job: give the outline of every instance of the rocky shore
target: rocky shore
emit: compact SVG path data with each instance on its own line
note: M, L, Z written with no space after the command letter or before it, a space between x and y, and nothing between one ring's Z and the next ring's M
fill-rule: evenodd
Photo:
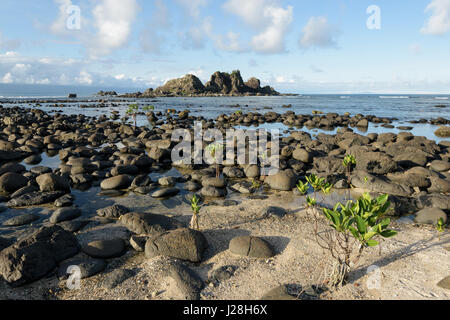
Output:
M370 122L389 126L393 119L372 116L328 114L298 115L291 111L281 114L270 112L264 114L238 112L231 115L221 115L214 120L189 115L189 111L147 112L150 127L139 127L115 121L105 114L95 117L46 113L38 109L0 107L0 203L0 298L39 299L94 299L98 298L137 299L283 299L296 297L302 299L374 298L373 293L347 285L343 291L335 293L318 292L314 286L315 277L308 277L322 260L319 250L308 237L312 227L303 210L304 197L296 192L296 184L308 174L314 173L332 183L336 191L330 200L350 188L355 192L369 191L374 194L389 194L392 208L390 215L397 218L413 217L412 225L396 225L405 232L400 238L386 241L386 255L381 262L388 267L396 250L403 253L391 262L399 268L415 268L415 265L402 265L402 259L416 259L403 252L416 241L426 245L426 239L433 239L433 247L426 251L428 263L434 262L430 277L423 276L414 288L428 298L448 298L448 269L448 238L434 239L432 226L442 217L446 223L450 207L450 141L437 142L406 132L359 135L351 127L366 128ZM289 130L280 140L280 172L272 176L261 176L261 165L228 165L220 167L221 176L217 179L215 165L182 165L171 161L171 151L176 143L171 141L171 133L178 128L191 130L195 121L202 121L204 129L215 128L223 131L234 126L282 123L292 127L339 128L336 134L320 133L315 137L299 129ZM199 232L188 228L191 215L189 200L195 192L203 201ZM81 289L68 289L68 267L76 265L81 269ZM356 166L348 179L342 164L343 157L350 154L356 157ZM59 166L53 168L41 164L44 157L58 157ZM218 76L203 87L211 92L220 90ZM172 94L181 87L170 83L158 92ZM449 120L440 118L442 136L447 136ZM364 261L369 265L375 261L369 251ZM255 287L258 277L270 287ZM422 261L410 261L423 269ZM253 81L245 87L260 87ZM192 89L202 89L200 81ZM383 294L388 295L391 288L384 288ZM354 276L357 283L362 275ZM260 295L253 296L252 289Z

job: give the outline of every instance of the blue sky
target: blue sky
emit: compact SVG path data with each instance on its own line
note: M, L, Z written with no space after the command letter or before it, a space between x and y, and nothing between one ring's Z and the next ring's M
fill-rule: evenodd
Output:
M450 0L320 0L224 0L40 0L1 0L0 5L0 83L103 86L112 88L131 87L142 89L159 86L169 79L192 73L205 82L213 72L240 69L244 79L255 76L282 92L313 93L450 93ZM366 12L370 5L379 9L379 18L371 21L379 23L379 29L368 28L367 22L376 11Z

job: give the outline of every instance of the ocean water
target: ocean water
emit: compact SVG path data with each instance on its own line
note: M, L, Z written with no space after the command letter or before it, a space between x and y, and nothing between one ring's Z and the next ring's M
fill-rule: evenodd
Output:
M124 117L128 104L136 103L141 106L153 105L156 111L164 111L168 109L175 109L179 111L188 109L191 115L202 116L208 119L214 119L221 114L231 114L239 110L245 113L252 112L264 113L271 112L284 113L291 110L297 114L310 114L314 111L343 114L348 112L352 115L360 114L397 119L392 123L395 127L402 126L412 126L411 134L425 136L438 142L444 140L433 135L439 126L424 124L410 124L409 121L413 120L442 118L450 119L450 95L388 95L372 94L370 95L308 95L261 97L179 97L144 99L120 98L107 98L107 108L97 108L98 100L106 98L89 95L62 103L60 98L49 95L40 98L49 99L49 103L41 104L38 108L48 111L59 110L68 114L84 114L88 116L109 115L113 111L117 111ZM0 98L0 103L5 107L15 106L36 107L36 103L28 103L31 97ZM392 132L397 133L402 131L396 128L390 129L381 127L377 124L370 124L368 131L361 131L355 128L356 132L363 134L374 132ZM290 130L282 124L267 124L262 127L270 129ZM302 130L312 133L324 132L332 134L336 132L302 128ZM138 116L138 125L146 125L147 121L145 116ZM80 108L80 105L88 105L90 108Z

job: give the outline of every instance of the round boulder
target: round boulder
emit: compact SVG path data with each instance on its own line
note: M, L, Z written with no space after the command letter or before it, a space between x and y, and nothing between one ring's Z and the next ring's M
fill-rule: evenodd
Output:
M120 239L94 241L82 246L82 251L88 255L94 258L100 258L104 259L113 258L121 256L124 252L125 248L125 244L123 240L119 238Z
M200 262L204 251L208 245L205 237L201 232L185 228L170 231L151 238L147 242L145 248L145 253L147 258L152 258L158 256L168 256L173 258L195 262Z
M274 256L274 253L267 242L261 238L249 236L243 236L241 237L236 237L231 240L229 244L229 250L233 253L238 255L251 257L258 258L269 258Z
M40 191L44 192L55 191L70 191L70 184L68 180L62 177L52 173L47 173L41 175L36 178L36 182L38 183L40 190Z
M22 175L21 174L8 172L8 173L3 174L0 178L0 192L12 193L24 187L28 184L28 179Z
M119 190L128 188L132 182L130 176L126 175L120 175L110 178L106 179L101 182L101 189L104 190Z
M444 219L444 224L447 220L447 216L446 213L442 210L438 208L425 208L416 213L416 216L414 220L416 223L423 224L429 224L436 225L440 218Z

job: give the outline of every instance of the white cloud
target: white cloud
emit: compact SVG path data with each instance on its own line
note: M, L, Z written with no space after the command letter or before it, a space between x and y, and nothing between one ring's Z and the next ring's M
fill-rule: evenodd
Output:
M9 71L8 73L6 73L0 82L5 84L9 84L14 82L13 77L12 79L12 75Z
M212 25L213 17L205 17L199 25L190 27L185 33L181 32L180 35L184 48L193 49L199 49L204 48L205 44L205 40L209 38L214 39L215 37L212 31Z
M339 35L339 31L335 27L330 25L326 17L320 16L318 17L311 17L305 26L302 31L302 35L300 39L300 47L304 48L304 49L312 47L337 47L337 36Z
M89 73L85 71L81 71L78 77L75 78L75 79L79 84L88 85L92 85L93 82L92 77Z
M114 75L92 71L93 64L97 65L96 61L68 59L61 58L45 57L38 58L20 55L16 52L11 51L4 54L0 54L0 83L29 84L75 85L101 85L121 87L132 87L139 86L146 87L149 80L140 78L135 78L129 77L124 74Z
M224 51L235 52L243 52L247 50L245 48L241 46L239 39L240 39L240 34L236 33L230 31L224 36L219 35L215 36L215 44L216 48L217 48Z
M50 29L51 32L56 35L61 35L61 36L69 34L69 30L67 28L67 20L69 17L67 10L69 7L73 5L71 0L54 0L54 1L58 6L58 11L59 11L57 19L51 24Z
M250 41L251 47L255 52L272 54L275 53L280 53L285 51L285 38L290 29L290 26L293 20L293 7L289 6L286 8L281 7L277 0L248 0L244 1L238 0L228 0L223 6L225 10L242 18L244 22L254 29L256 33ZM233 34L234 43L236 44L237 34ZM242 51L242 46L236 46L237 51Z
M267 7L272 7L276 5L277 1L273 0L248 0L244 1L240 0L228 0L223 6L224 9L231 13L239 16L243 19L245 23L257 29L264 28L270 21L269 17L265 16L264 12Z
M450 0L433 0L427 5L425 12L432 12L431 16L426 22L424 26L422 27L421 32L425 34L437 35L441 35L447 33L450 29Z
M291 5L286 9L269 6L264 9L264 17L270 17L271 24L270 22L263 32L252 38L252 47L256 52L267 53L279 53L285 51L285 47L284 43L286 34L289 29L289 27L293 20L293 8Z
M122 48L128 43L131 33L132 25L138 12L139 8L136 0L100 0L93 2L97 5L91 7L92 19L86 18L89 15L81 13L81 24L82 28L79 30L67 30L67 19L70 17L66 10L73 5L72 0L54 0L60 10L57 18L50 26L49 31L56 35L64 37L74 37L78 39L86 49L91 58L97 58L111 54L114 51Z
M90 55L94 57L108 55L113 51L121 48L127 44L131 33L131 27L138 11L138 6L136 0L123 0L119 1L113 0L103 0L92 11L95 20L94 24L97 30L97 33L94 38L89 49Z

